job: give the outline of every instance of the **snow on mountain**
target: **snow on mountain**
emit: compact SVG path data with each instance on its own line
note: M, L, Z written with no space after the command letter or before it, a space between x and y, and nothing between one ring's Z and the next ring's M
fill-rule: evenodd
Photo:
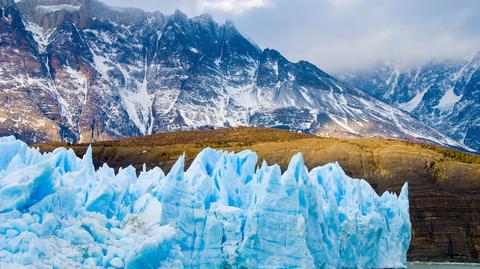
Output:
M14 134L29 142L56 140L84 142L150 134L165 131L240 126L265 126L332 136L352 137L373 136L425 141L462 148L463 144L455 141L416 120L408 114L373 98L358 89L341 82L306 61L292 63L273 49L261 49L239 33L231 22L220 25L207 15L190 18L178 11L169 16L132 9L112 8L94 0L23 0L2 10L2 21L9 17L4 14L12 14L14 19L2 24L0 32L6 38L0 48L0 56L7 60L0 63L1 90L0 95L0 116L9 119L0 124L0 134Z
M346 74L340 75L341 78L383 101L409 112L417 119L431 126L455 139L459 142L476 151L480 151L480 53L472 57L466 59L450 60L435 62L418 67L400 70L393 64L380 65L373 69L352 74Z
M40 12L44 13L48 13L60 11L64 10L70 12L80 11L80 6L77 6L65 4L61 4L61 5L39 5L35 8Z
M411 233L407 183L399 195L387 192L379 197L366 181L348 178L338 164L330 164L307 171L301 155L294 155L287 170L282 174L278 165L269 166L265 162L257 169L257 155L248 150L236 154L206 149L198 155L188 170L184 171L184 156L180 158L167 175L159 168L141 172L139 176L131 166L117 172L105 165L95 172L90 148L81 160L70 150L60 148L50 153L43 154L13 137L2 137L0 144L0 267L15 268L229 268L405 268Z

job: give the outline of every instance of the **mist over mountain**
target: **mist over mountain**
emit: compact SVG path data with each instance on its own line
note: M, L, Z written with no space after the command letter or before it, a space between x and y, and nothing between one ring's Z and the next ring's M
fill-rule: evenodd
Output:
M250 37L263 47L274 47L289 59L295 61L306 59L330 73L364 70L379 62L391 61L407 66L427 63L434 60L454 59L472 54L480 49L480 2L475 0L460 0L456 1L440 0L365 1L361 0L297 0L293 6L290 0L165 0L161 1L137 0L135 6L148 10L160 10L170 15L178 8L190 16L196 16L206 12L210 14L218 21L233 20L242 33ZM118 0L104 0L108 4L130 7L132 1Z
M343 74L339 76L345 81L363 90L367 93L383 101L408 112L419 120L454 138L464 144L476 150L480 150L480 52L472 57L464 59L440 61L435 61L427 64L409 68L400 68L393 64L383 64L361 72Z

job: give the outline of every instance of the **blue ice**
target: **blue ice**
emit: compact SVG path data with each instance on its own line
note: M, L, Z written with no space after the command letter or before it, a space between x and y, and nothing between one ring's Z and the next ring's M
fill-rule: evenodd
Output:
M96 170L93 165L91 148L83 158L78 158L73 151L62 148L43 154L13 137L2 137L0 141L0 267L27 268L293 268L406 268L406 255L411 239L411 225L409 217L408 184L404 185L399 196L388 191L379 197L366 181L348 178L337 162L308 171L300 154L295 155L283 173L278 165L269 166L265 161L257 168L258 158L254 152L244 151L237 154L209 149L203 150L185 172L185 159L182 155L167 175L159 167L137 174L132 166L117 171L105 165Z

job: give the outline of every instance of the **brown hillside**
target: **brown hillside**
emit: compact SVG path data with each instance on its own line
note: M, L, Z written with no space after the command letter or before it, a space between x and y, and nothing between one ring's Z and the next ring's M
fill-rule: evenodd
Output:
M96 166L106 163L115 168L131 165L140 169L145 162L148 167L159 166L167 172L181 153L186 153L187 166L202 149L209 147L237 152L246 149L250 149L258 153L260 161L264 159L269 163L279 163L284 170L293 154L303 152L306 165L311 168L331 162L338 161L349 176L356 178L365 178L380 194L386 190L398 192L403 184L408 180L410 189L410 211L413 228L413 238L409 254L410 260L421 260L480 261L480 156L434 146L394 140L376 139L330 139L278 130L259 128L235 128L209 131L196 131L167 133L118 141L100 142L93 144L94 161ZM85 152L87 145L46 144L38 146L44 151L50 151L59 146L67 146L73 148L77 154L81 155Z

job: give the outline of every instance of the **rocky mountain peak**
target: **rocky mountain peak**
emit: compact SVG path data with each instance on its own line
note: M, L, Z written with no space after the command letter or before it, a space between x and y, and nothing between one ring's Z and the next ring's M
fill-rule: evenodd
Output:
M269 48L265 48L267 49L264 49L261 55L261 59L275 61L279 61L286 60L277 50Z
M230 38L234 38L241 37L242 39L246 39L237 29L234 23L230 20L226 20L224 24L223 23L222 28L226 36L227 36ZM253 44L253 45L257 47L257 46L253 41L249 40L247 41Z
M225 24L224 24L226 28L235 29L236 31L236 27L233 21L229 19L228 18L225 22Z
M46 29L54 29L66 19L75 21L75 23L80 23L81 14L80 10L83 4L84 6L86 1L72 0L23 0L17 3L21 10L25 19L34 23Z
M27 19L47 29L53 29L60 25L65 18L71 19L82 28L86 28L93 19L104 21L110 21L119 24L130 25L142 19L146 18L148 14L141 9L133 8L119 8L111 7L97 0L21 0L18 5ZM159 17L163 16L158 12L149 14L155 17Z
M187 15L180 10L178 9L176 9L172 15L169 18L174 21L181 22L188 22L188 18Z
M198 23L206 25L211 24L216 24L215 20L213 19L212 15L205 13L203 14L202 14L191 19L194 21Z

